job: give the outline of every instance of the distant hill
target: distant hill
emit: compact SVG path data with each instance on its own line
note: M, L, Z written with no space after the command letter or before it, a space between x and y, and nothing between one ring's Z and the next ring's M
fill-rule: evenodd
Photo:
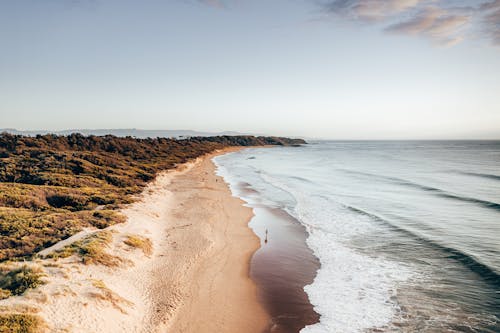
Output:
M203 132L191 130L154 130L132 129L74 129L54 131L46 130L20 130L9 128L0 129L0 134L5 132L16 135L32 136L49 134L64 135L62 136L69 135L73 133L79 133L87 136L92 135L101 136L110 134L119 137L124 137L129 136L137 138L155 138L159 137L164 138L203 137L218 136L227 136L250 135L247 133L241 133L233 131L217 132Z

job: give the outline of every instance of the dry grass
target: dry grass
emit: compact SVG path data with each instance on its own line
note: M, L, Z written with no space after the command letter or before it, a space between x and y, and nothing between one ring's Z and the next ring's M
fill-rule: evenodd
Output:
M121 306L125 305L129 306L134 304L133 303L125 299L114 292L106 286L102 280L92 280L92 285L100 291L97 293L94 292L90 293L90 296L100 300L109 302L117 309L123 313L127 313Z
M49 295L46 292L39 289L36 289L30 292L31 293L26 294L25 299L28 300L32 300L36 302L37 304L41 304L48 303L50 298L49 299Z
M152 253L153 248L152 247L152 243L150 239L142 236L136 235L128 235L126 239L124 241L125 244L131 247L141 249L144 254L145 255L149 257Z
M0 261L10 258L25 256L30 256L34 253L74 234L78 232L85 227L93 227L102 228L125 221L125 217L118 212L113 210L83 211L69 211L62 209L55 209L40 211L35 211L25 208L1 207L1 202L0 205L0 246ZM0 192L3 191L1 182L0 184Z
M1 289L0 290L0 300L5 299L11 296L12 294L9 290Z
M44 331L45 325L42 319L36 315L32 314L20 313L0 313L0 333L39 333Z
M40 333L45 332L46 324L40 317L35 314L40 310L34 307L22 305L15 305L11 306L0 306L0 333Z
M31 314L35 314L40 312L39 308L34 306L23 304L14 304L8 306L4 305L0 305L0 313L20 313Z
M112 241L112 232L108 230L104 231L100 231L92 234L61 249L54 252L47 257L58 258L65 258L75 254L81 257L83 264L98 264L110 267L115 267L120 265L124 261L120 258L110 254L106 251Z
M60 268L62 267L61 264L59 264L55 262L44 262L43 265L44 267L51 268Z
M72 296L77 296L77 295L69 286L63 285L64 286L59 286L53 291L52 296L56 297L59 296L65 296L63 297Z

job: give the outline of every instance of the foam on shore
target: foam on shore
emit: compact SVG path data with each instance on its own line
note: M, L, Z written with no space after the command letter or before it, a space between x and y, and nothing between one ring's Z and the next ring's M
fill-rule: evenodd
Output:
M376 226L370 222L368 217L353 213L338 203L325 196L309 193L307 187L301 187L302 180L289 178L285 181L277 178L254 165L254 160L248 161L248 156L258 155L257 150L217 157L215 161L218 167L218 173L230 184L233 194L242 198L252 207L262 205L284 210L295 218L306 228L308 234L307 243L322 264L313 282L305 288L311 302L321 317L320 322L306 327L301 333L361 332L371 328L387 326L399 312L399 306L395 300L397 284L410 278L413 274L409 268L385 259L360 253L346 244L355 237L377 232ZM241 188L248 188L252 191L245 191Z

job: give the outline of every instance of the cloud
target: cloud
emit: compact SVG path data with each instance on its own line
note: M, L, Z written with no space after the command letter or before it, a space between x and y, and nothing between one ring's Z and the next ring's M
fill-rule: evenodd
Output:
M469 22L469 17L465 15L459 15L451 14L447 11L437 7L427 7L408 20L393 24L385 28L385 32L393 33L415 35L423 36L431 39L434 43L445 46L449 46L454 45L463 40L463 36L458 35L460 29Z
M490 37L492 41L495 45L500 45L500 0L494 0L496 1L487 2L480 6L480 10L483 16L482 21L483 28L482 31Z
M470 30L475 31L479 30L481 33L473 35L492 40L494 44L500 45L500 0L481 1L477 0L329 0L320 3L324 12L330 15L365 24L381 25L384 31L390 33L424 37L439 45L448 46L455 45L474 34L469 34Z
M384 20L391 16L417 6L417 5L424 0L335 0L323 4L325 10L330 13L342 16L346 16L352 19L365 21L369 22L380 21Z
M432 26L442 13L442 11L435 7L433 8L428 8L409 20L394 24L389 26L385 29L387 32L402 33L414 35L418 34L432 27Z
M377 26L387 33L405 35L425 37L434 44L444 46L453 46L472 36L491 40L496 45L500 45L500 0L308 0L319 5L322 11L329 18L340 18L355 22ZM189 0L215 8L221 9L237 0Z

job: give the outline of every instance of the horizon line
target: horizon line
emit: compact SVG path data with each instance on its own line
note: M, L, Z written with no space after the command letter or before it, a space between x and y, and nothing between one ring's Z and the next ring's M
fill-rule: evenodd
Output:
M254 136L277 136L295 138L300 138L305 140L318 141L383 141L500 141L500 137L496 138L337 138L313 137L298 135L282 135L268 134L245 132L241 132L234 130L213 131L207 130L185 129L148 129L131 127L129 128L70 128L53 130L55 129L19 129L12 127L7 127L5 128L0 128L0 133L9 133L9 131L19 132L18 135L26 135L21 132L46 132L46 134L67 135L65 134L59 134L56 132L67 132L76 131L68 134L78 133L78 131L128 131L132 130L136 131L153 132L159 132L163 131L168 132L196 132L213 134L213 136L224 135L229 135L223 133L236 133L229 136L243 136L247 135ZM110 133L109 135L115 135Z

